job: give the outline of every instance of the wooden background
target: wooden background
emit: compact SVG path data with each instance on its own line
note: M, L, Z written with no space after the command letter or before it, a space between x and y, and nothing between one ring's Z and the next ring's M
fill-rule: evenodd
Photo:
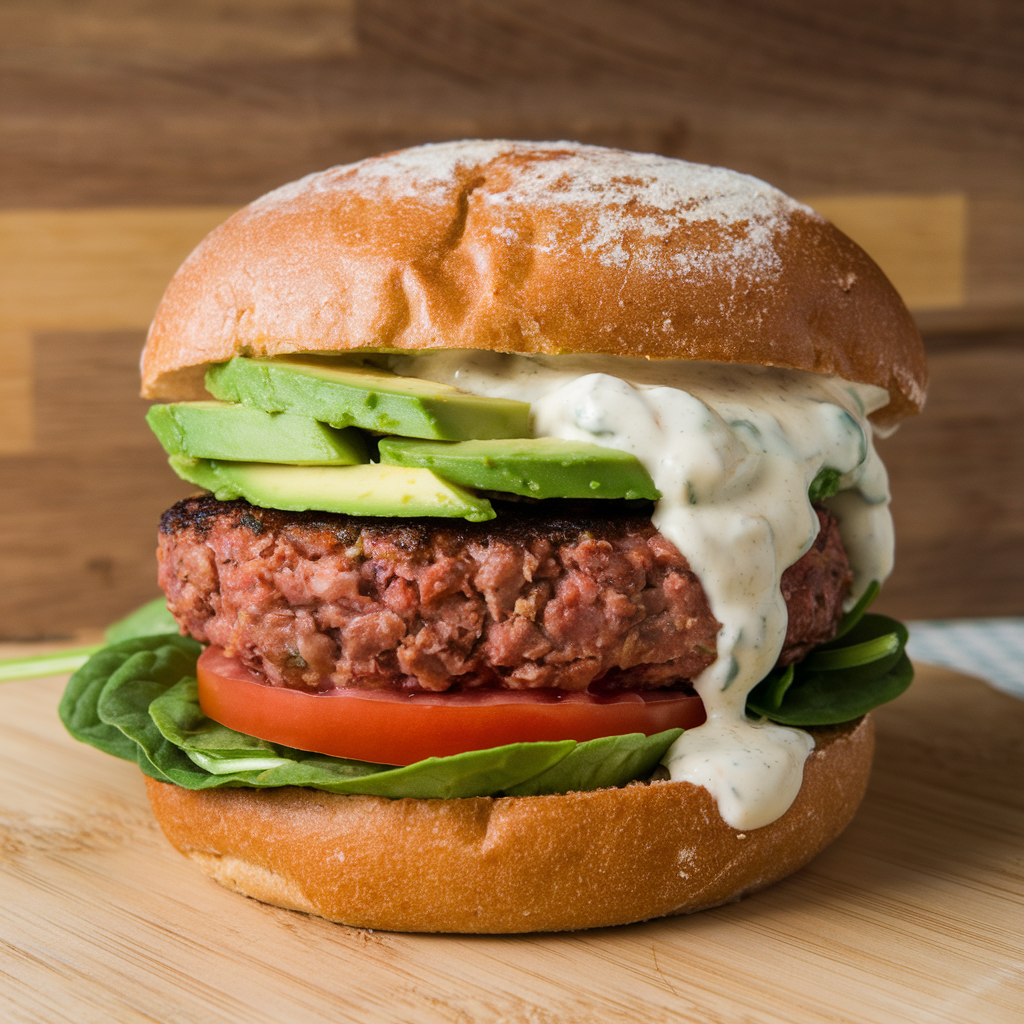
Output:
M874 255L900 288L927 336L933 379L928 410L881 447L893 476L900 562L882 601L896 615L928 617L1024 613L1024 6L1012 0L868 0L855 4L833 0L611 0L415 2L411 0L181 0L4 0L0 5L0 639L66 636L98 627L156 593L152 553L158 513L183 493L142 422L135 367L151 310L178 261L224 215L268 189L308 172L404 145L471 136L579 139L721 164L756 174L817 206Z

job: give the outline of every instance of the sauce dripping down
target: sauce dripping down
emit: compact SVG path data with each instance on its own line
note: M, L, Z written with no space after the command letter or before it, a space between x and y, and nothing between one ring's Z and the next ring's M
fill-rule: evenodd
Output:
M454 385L474 393L531 402L533 435L588 441L632 453L644 464L662 494L652 518L656 528L679 548L702 583L713 612L720 623L717 660L693 682L707 710L707 723L683 734L663 759L672 779L702 785L713 794L723 820L740 831L762 827L784 814L801 788L803 764L815 744L808 732L748 718L745 711L747 694L773 668L786 638L787 612L780 588L782 573L812 546L819 524L806 493L822 466L841 472L841 492L826 503L836 516L854 575L851 605L873 580L884 581L893 566L893 534L886 472L874 449L868 415L889 401L884 389L801 371L685 361L657 361L611 356L521 356L481 352L449 351L390 358L391 368L399 373Z

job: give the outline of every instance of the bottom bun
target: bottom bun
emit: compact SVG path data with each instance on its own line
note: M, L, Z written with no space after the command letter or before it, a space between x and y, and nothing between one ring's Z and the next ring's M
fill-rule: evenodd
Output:
M853 817L866 789L874 747L870 716L848 725L810 730L818 744L805 765L802 789L786 814L768 826L742 833L724 823L709 792L689 783L666 781L556 796L454 799L399 799L338 795L296 787L262 790L235 788L196 791L145 779L153 811L170 842L220 884L261 901L358 927L409 932L504 933L571 930L623 924L710 908L764 888L800 868L837 837Z

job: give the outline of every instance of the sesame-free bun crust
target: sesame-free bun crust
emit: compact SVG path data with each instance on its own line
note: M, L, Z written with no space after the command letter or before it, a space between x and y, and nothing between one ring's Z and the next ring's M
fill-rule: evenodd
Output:
M838 836L852 818L865 792L873 753L873 728L869 717L851 725L812 730L818 744L806 763L801 793L786 814L767 826L741 834L721 820L709 791L685 782L659 782L559 796L424 800L335 795L297 787L263 790L232 788L196 791L145 779L154 813L171 843L220 884L259 900L354 926L413 932L498 933L570 930L615 925L710 908L759 890L798 870Z
M474 349L521 353L590 353L779 366L835 375L888 389L891 403L872 417L883 428L920 409L927 383L923 347L912 319L890 282L861 249L819 215L757 179L730 170L574 143L450 142L419 147L314 174L260 198L213 231L179 268L157 310L143 357L143 395L159 399L202 398L204 369L238 354L269 356L299 351Z

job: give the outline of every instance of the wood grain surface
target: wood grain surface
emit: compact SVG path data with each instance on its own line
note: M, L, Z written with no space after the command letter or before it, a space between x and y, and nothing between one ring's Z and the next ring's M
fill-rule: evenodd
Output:
M986 2L741 0L727 5L688 0L481 0L424 4L409 0L270 0L160 5L144 0L13 0L0 8L0 637L21 640L101 626L155 593L152 551L158 513L183 492L142 423L134 365L151 310L176 263L211 224L261 192L305 173L404 145L468 136L571 138L717 163L753 173L817 204L879 257L914 304L933 353L933 384L927 413L881 447L892 472L899 540L898 567L883 599L888 610L911 616L1024 613L1024 413L1021 408L1024 348L1024 6L1011 0Z
M757 174L794 195L966 194L971 213L967 291L971 309L1020 321L1024 310L1024 157L1020 111L1024 93L1024 16L1016 0L972 4L962 0L869 0L853 5L837 0L744 0L722 5L692 0L486 0L421 3L416 0L278 0L158 6L143 0L18 0L0 5L0 203L23 208L240 204L273 187L323 167L416 143L464 137L571 138L720 164Z
M878 450L889 471L897 541L896 567L879 600L878 609L904 618L945 618L1024 614L1024 332L933 337L927 339L931 380L925 413L901 426L893 437L878 442Z
M849 830L809 867L764 893L701 915L583 933L510 937L417 936L356 930L257 903L218 888L168 846L150 816L140 777L132 766L73 742L53 714L62 679L5 684L0 693L0 1017L11 1022L187 1022L194 1024L349 1021L485 1024L489 1022L691 1022L703 1024L929 1023L1000 1024L1019 1021L1024 998L1024 743L1024 704L963 676L924 666L909 693L877 713L879 740L875 771L865 803Z
M146 329L171 275L204 236L237 210L236 205L164 208L114 208L63 210L0 210L0 330L22 331Z

